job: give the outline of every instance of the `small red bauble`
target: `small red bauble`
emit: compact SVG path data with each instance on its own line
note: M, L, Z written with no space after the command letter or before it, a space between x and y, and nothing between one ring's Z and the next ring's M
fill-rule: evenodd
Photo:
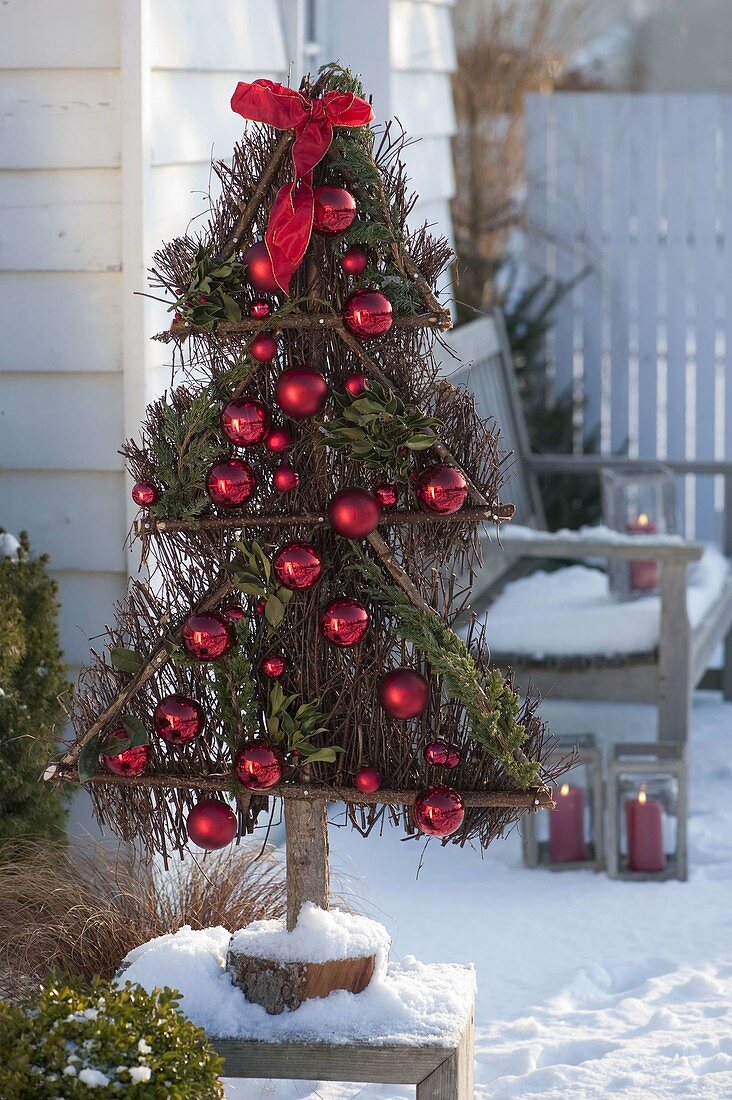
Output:
M454 744L448 745L448 755L445 766L449 769L455 768L461 761L462 755L460 748Z
M205 720L203 708L197 701L185 695L176 693L166 697L159 702L155 709L153 719L156 734L167 742L176 745L186 744L199 735L204 726Z
M197 803L188 814L187 823L188 838L196 845L206 850L216 850L224 847L234 839L237 833L237 816L229 806L217 799L206 799Z
M328 236L334 236L345 232L352 224L356 216L356 200L345 188L324 185L313 188L314 207L313 228L318 233Z
M186 621L183 628L183 643L186 650L197 659L204 661L214 660L220 657L230 649L234 643L234 636L231 624L219 614L210 613L204 614L196 614L189 617Z
M293 467L283 463L275 472L273 478L275 487L281 492L288 492L296 490L300 483L300 477Z
M281 778L284 765L284 757L279 748L267 741L253 741L243 747L236 755L234 761L234 770L241 783L250 790L265 790L277 784Z
M155 503L158 497L158 490L152 483L144 482L137 482L133 487L131 494L133 500L139 507L148 507Z
M103 761L109 771L116 775L128 777L136 777L143 773L148 765L150 757L150 746L146 744L128 748L120 753L113 755L103 755ZM108 739L116 738L120 740L129 740L130 735L127 729L123 726L111 732Z
M416 479L415 490L417 497L423 507L430 511L441 514L449 514L457 512L464 505L467 495L467 483L461 471L455 467L447 465L436 465L423 471Z
M322 570L322 560L316 549L312 545L293 541L280 549L273 560L274 571L279 581L284 587L294 590L309 588L317 582Z
M465 814L464 802L458 791L446 786L438 786L426 790L417 796L414 805L414 820L421 832L432 836L443 837L452 834L462 825Z
M245 609L239 605L233 605L226 608L221 609L220 613L224 618L230 622L235 623L246 617Z
M348 598L331 601L320 615L320 628L326 639L333 644L344 648L360 644L369 626L369 614L365 607L355 600Z
M303 419L314 415L322 410L328 393L327 383L320 372L306 366L297 366L285 370L276 381L275 388L275 399L285 414L295 419Z
M275 293L280 292L280 288L276 281L272 264L266 245L264 241L258 241L253 244L243 253L242 262L246 268L246 277L251 286L260 293Z
M278 654L274 653L269 653L262 659L261 666L263 673L270 678L277 679L284 673L286 665L284 658Z
M347 487L340 490L332 497L327 509L329 522L334 531L343 537L354 539L363 538L375 530L381 517L381 505L378 498L371 491L358 487Z
M281 453L287 450L292 444L292 438L289 432L284 428L273 428L266 436L264 442L266 447L275 453Z
M375 792L380 788L382 780L380 773L374 767L362 767L356 772L353 782L356 789L363 793L368 794Z
M362 274L368 265L368 256L362 249L355 247L351 247L346 250L340 260L341 266L345 274L356 277Z
M261 299L257 299L252 302L249 308L249 314L253 319L260 320L266 319L271 314L271 306L268 301Z
M398 499L398 487L391 483L380 483L374 487L373 491L381 503L382 507L391 507L395 505Z
M206 477L206 488L209 496L214 503L223 507L236 507L247 501L253 494L256 488L257 482L256 476L250 466L240 459L232 458L220 462L211 467Z
M270 417L266 406L257 400L241 398L230 401L223 409L221 415L221 426L224 433L230 440L238 446L245 447L259 443L265 436L269 427Z
M428 682L421 674L410 668L403 667L392 670L383 676L378 686L378 699L383 709L392 717L398 719L409 719L417 716L427 707L430 691Z
M255 610L259 615L263 615L265 613L267 601L265 598L260 598L257 602L255 606Z
M449 754L449 746L444 740L437 740L428 744L424 747L423 754L425 761L432 766L446 766Z
M359 397L364 393L367 387L368 379L367 375L362 372L355 372L348 375L344 381L344 388L352 397Z
M277 353L277 341L271 336L262 334L254 338L249 347L249 353L257 362L264 363L272 361L275 357Z
M391 302L382 292L374 289L363 289L354 292L346 301L343 318L346 328L356 337L363 340L371 339L380 336L390 328L393 322L393 315Z

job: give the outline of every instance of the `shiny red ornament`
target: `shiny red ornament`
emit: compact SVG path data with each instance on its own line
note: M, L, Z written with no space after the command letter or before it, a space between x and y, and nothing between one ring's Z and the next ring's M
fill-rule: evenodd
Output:
M353 782L354 787L361 792L367 794L373 793L379 789L382 782L382 778L379 772L373 767L362 767L356 772Z
M291 492L298 488L300 481L300 477L294 468L284 463L275 471L273 480L276 488L281 492Z
M355 247L351 247L345 251L340 260L341 266L345 274L354 277L361 275L365 270L368 265L368 256L362 249Z
M128 777L136 777L143 773L149 764L150 756L150 746L146 744L128 748L118 754L110 755L105 754L102 758L108 770L116 775ZM129 740L130 735L128 730L123 726L116 729L110 733L108 739Z
M362 289L354 292L346 301L343 317L344 325L353 335L362 340L372 339L385 333L393 324L393 314L391 302L381 291L373 289Z
M355 600L348 598L333 600L325 607L320 616L320 628L326 639L333 644L344 648L357 645L363 640L369 625L370 617L366 608Z
M381 505L377 496L368 490L358 487L347 487L338 491L329 502L327 510L330 525L337 534L347 538L360 539L374 531L378 525L381 515Z
M151 483L142 481L135 484L131 492L132 499L139 507L148 507L155 503L158 498L158 491L155 485Z
M423 756L427 764L434 766L446 766L449 754L449 746L444 740L436 740L426 745L423 750Z
M278 404L285 414L295 419L303 419L314 415L322 410L328 393L328 386L323 376L317 371L306 366L297 366L285 370L276 381L275 388L275 397Z
M284 658L280 655L276 653L269 653L262 659L261 666L263 673L268 677L274 679L281 677L285 670L286 666Z
M251 245L242 255L242 261L246 269L246 277L251 286L260 293L277 293L281 291L276 279L265 241L258 241Z
M267 435L264 440L265 446L274 453L281 453L287 450L292 444L292 438L288 430L284 428L273 428Z
M397 502L398 498L398 488L395 484L385 482L375 486L373 491L379 500L383 508L394 506Z
M247 501L253 494L257 485L256 475L250 466L240 459L232 458L220 462L211 467L206 477L206 488L209 496L214 503L222 507L237 507Z
M425 509L440 514L451 514L457 512L465 502L468 490L465 477L457 467L446 465L436 465L425 470L417 476L415 487L416 496Z
M423 791L415 800L413 813L415 822L420 831L431 836L444 837L452 834L462 825L465 815L464 801L458 791L446 786L438 786Z
M359 397L365 392L368 382L368 376L362 372L355 372L348 375L345 379L343 384L346 391L353 397Z
M462 756L461 748L451 743L448 747L448 756L445 765L448 769L453 769L461 762Z
M257 299L252 302L249 308L249 314L253 319L260 320L264 320L270 315L272 307L268 301L261 299Z
M246 617L246 610L240 605L232 605L228 607L221 609L220 614L227 620L232 623L235 623Z
M255 609L258 615L262 615L265 613L267 600L264 598L260 598L255 605Z
M430 691L428 681L421 674L410 668L402 667L386 673L381 679L378 689L378 700L383 709L392 717L398 719L411 719L424 711L429 701Z
M270 419L269 412L265 405L258 400L245 398L231 400L224 408L221 414L221 426L224 433L232 442L241 447L247 447L259 443L265 436L269 428Z
M277 784L281 780L284 764L284 758L280 748L267 741L262 740L249 742L236 755L234 761L234 770L239 780L247 789L260 791L267 789Z
M234 645L234 633L231 625L222 615L210 612L206 614L193 614L186 621L183 628L183 644L188 653L201 661L210 661L219 658Z
M203 708L196 700L182 694L175 693L166 697L159 702L154 711L153 722L156 734L167 742L176 745L187 744L199 735L204 728L205 720Z
M356 217L357 207L355 198L345 188L326 185L322 185L314 188L313 192L314 206L313 229L320 234L328 236L336 236L346 231L351 225Z
M189 839L200 848L207 850L215 850L223 848L235 838L238 830L237 816L229 806L217 799L206 799L197 803L190 811L187 818L187 830Z
M277 356L277 343L275 339L268 335L262 334L254 338L249 347L249 353L255 360L261 363L271 362Z
M317 582L322 570L322 560L316 549L312 545L299 542L294 542L286 545L279 550L273 560L273 567L278 580L284 587L294 590L309 588Z

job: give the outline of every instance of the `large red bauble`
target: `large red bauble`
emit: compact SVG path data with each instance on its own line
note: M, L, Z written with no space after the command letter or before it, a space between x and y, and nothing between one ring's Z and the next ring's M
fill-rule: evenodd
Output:
M365 392L368 382L368 378L366 374L362 372L355 372L348 375L344 381L344 388L352 397L359 397Z
M444 740L436 740L426 745L423 750L423 755L426 763L432 766L446 766L449 755L449 746Z
M153 719L155 732L166 742L176 745L186 744L199 735L205 724L204 710L196 700L182 694L174 693L162 699L155 708Z
M103 755L103 760L108 770L114 774L127 777L136 777L143 773L148 765L150 757L150 748L148 744L128 748L117 755ZM123 726L111 732L108 739L116 738L120 740L129 740L130 735L128 730Z
M401 667L386 673L381 679L378 689L378 699L382 707L391 717L399 719L410 719L420 714L428 704L430 692L428 681L419 673L407 667Z
M275 472L273 478L275 487L281 492L291 492L298 488L300 481L299 475L294 468L286 464L282 464Z
M382 780L380 773L374 767L362 767L355 774L353 783L357 790L363 793L368 794L373 793L380 788Z
M313 230L327 236L334 236L345 232L352 224L356 216L356 200L345 188L322 185L314 188L313 194L314 202Z
M249 308L249 314L253 319L260 320L266 319L270 314L271 310L271 306L268 301L260 299L255 299L251 304Z
M362 274L368 265L368 256L362 249L355 247L351 247L346 250L340 260L341 266L345 274L356 277Z
M259 443L266 435L269 427L270 417L266 406L256 399L241 398L230 401L223 409L221 415L221 426L224 433L230 440L238 446L245 447Z
M232 458L220 462L211 467L206 476L206 488L209 496L214 503L223 507L236 507L247 501L253 494L257 485L256 475L249 465L240 459Z
M245 745L236 755L234 761L234 770L241 783L250 790L265 790L277 784L281 778L284 765L284 758L280 749L271 743L263 741L253 741Z
M266 245L264 241L258 241L251 245L242 255L242 262L246 268L246 277L251 286L260 293L276 293L282 291L276 281L272 264Z
M320 628L326 639L333 644L344 648L360 644L368 628L370 619L367 609L355 600L348 598L331 601L320 614Z
M274 428L266 436L264 442L266 447L274 453L281 453L287 450L292 444L292 437L286 428Z
M183 644L188 653L200 660L205 661L215 660L220 657L230 649L234 643L234 633L231 624L221 615L210 612L206 614L193 614L186 621L183 628Z
M273 560L273 565L276 576L284 587L294 590L309 588L317 582L322 570L322 560L316 549L312 545L298 542L294 542L286 545L279 550Z
M216 850L224 847L234 839L237 833L237 816L229 806L217 799L205 799L196 804L188 814L187 823L188 838L196 845L206 850Z
M415 800L413 812L415 822L420 831L431 836L444 837L453 833L462 825L465 815L464 801L458 791L446 786L437 786L423 791Z
M455 467L447 465L436 465L425 470L416 478L415 492L419 501L426 510L441 514L449 514L457 512L464 505L467 495L467 483L461 471Z
M362 289L356 291L347 299L343 315L343 321L346 327L353 335L362 340L372 339L385 333L393 324L393 315L391 302L381 291L373 289Z
M375 530L381 517L381 505L378 498L371 491L358 487L347 487L338 491L329 502L327 510L329 522L333 530L343 537L354 539L363 538Z
M398 499L398 487L394 484L385 482L375 486L373 491L381 503L382 507L391 507L395 505Z
M327 383L320 372L306 366L297 366L285 370L276 381L275 388L275 398L281 409L293 419L301 419L312 416L321 411L325 403L328 391Z
M261 363L271 362L277 354L277 343L275 339L269 335L261 334L253 339L249 347L249 353L255 360Z
M263 672L268 678L277 679L284 673L286 666L284 658L280 655L276 653L269 653L262 659L261 666Z
M155 503L158 497L158 491L155 485L151 483L142 481L135 484L131 492L132 499L139 507L148 507Z

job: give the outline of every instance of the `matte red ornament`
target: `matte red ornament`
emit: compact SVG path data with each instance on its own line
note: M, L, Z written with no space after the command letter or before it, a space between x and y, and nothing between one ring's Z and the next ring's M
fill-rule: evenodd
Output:
M261 334L253 339L249 347L249 353L255 360L261 363L271 362L277 354L277 343L275 339L269 335Z
M131 494L133 500L139 507L148 507L155 503L158 498L158 489L151 483L142 481L136 483L133 487Z
M150 746L146 744L128 748L118 754L110 755L105 754L102 758L108 770L116 775L128 777L136 777L143 773L148 765L150 757ZM111 732L108 739L116 738L120 740L129 740L130 735L128 730L123 726Z
M296 490L300 483L300 477L294 468L286 464L282 464L275 472L273 477L275 487L281 492L288 492Z
M229 806L217 799L206 799L197 803L190 811L187 818L187 831L190 840L199 847L209 851L223 848L235 838L238 829L237 816Z
M421 674L410 668L402 667L386 673L381 679L378 689L378 700L383 709L392 717L398 719L410 719L420 714L428 704L430 692L428 681Z
M346 250L340 260L341 266L345 274L354 277L361 275L365 270L368 265L368 256L362 249L355 247L351 247Z
M260 293L280 293L280 288L276 280L270 257L264 241L258 241L251 245L242 255L242 262L246 268L246 277L251 286Z
M220 614L210 612L206 614L193 614L186 621L183 628L183 644L188 653L201 661L210 661L219 658L234 645L234 633L231 624Z
M328 393L328 386L323 376L317 371L306 366L297 366L285 370L276 381L275 388L275 397L278 404L285 414L295 419L303 419L314 415L322 410Z
M254 399L241 398L230 401L221 412L221 426L224 433L230 440L238 446L245 447L257 444L265 437L269 428L270 419L269 412L264 404Z
M393 324L393 314L391 302L381 291L373 289L363 289L355 291L347 300L342 318L348 331L361 340L368 340L384 334Z
M314 188L313 192L314 206L313 229L322 235L333 236L343 233L350 227L356 216L357 208L355 198L345 188L322 185Z
M260 320L264 320L270 315L272 307L268 301L261 299L257 299L252 302L249 308L249 314L253 319Z
M418 499L425 509L440 514L449 514L457 512L465 502L468 490L465 477L457 467L446 465L436 465L423 471L418 476L415 483L415 492Z
M273 428L267 435L264 440L265 446L274 453L281 453L287 450L292 444L292 437L288 430L284 428Z
M286 666L284 658L280 655L276 653L269 653L262 659L261 666L263 673L270 678L277 679L284 673Z
M236 507L247 501L253 494L257 485L256 475L250 466L240 459L232 458L220 462L211 467L206 477L206 488L209 496L214 503L222 507Z
M284 758L281 750L270 742L262 740L249 742L236 755L234 761L234 770L241 783L250 790L265 790L277 784L281 780L284 764Z
M294 590L309 588L317 582L322 570L322 560L316 549L312 545L299 542L293 542L286 545L279 550L273 560L273 568L278 579L284 587Z
M381 505L377 496L368 490L360 487L347 487L338 491L329 502L327 510L329 522L333 530L342 537L357 539L363 538L375 530L381 517Z
M156 734L167 742L176 745L187 744L200 734L204 727L205 719L203 708L196 700L182 694L175 693L166 697L159 702L154 711L153 722Z
M333 600L325 607L320 616L320 628L326 639L333 644L344 648L357 645L363 640L369 625L370 617L365 607L355 600L348 598Z
M461 762L462 756L461 750L457 745L451 744L448 747L448 755L445 766L449 769L453 769Z
M348 375L344 381L344 388L352 397L359 397L364 393L367 387L368 377L364 372L355 372Z
M373 793L379 789L382 782L382 778L379 772L373 767L362 767L356 773L353 781L354 787L361 792L367 794Z
M415 823L420 831L428 835L440 837L451 835L462 825L465 815L464 801L458 791L446 786L438 786L423 791L415 800L413 812Z
M423 755L426 763L432 766L446 766L449 754L449 746L444 740L436 740L426 745L423 750Z
M382 507L392 507L397 503L398 497L398 487L391 483L380 483L374 487L373 491L379 500Z

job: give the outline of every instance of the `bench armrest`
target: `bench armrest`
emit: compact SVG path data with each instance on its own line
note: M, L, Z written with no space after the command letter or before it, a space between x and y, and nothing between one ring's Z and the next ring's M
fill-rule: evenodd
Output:
M663 465L680 474L715 475L732 476L732 462L725 461L693 459L689 460L665 459L638 459L620 456L540 454L524 454L521 459L539 473L589 474L597 473L604 468L613 468L617 469Z
M686 563L698 560L703 556L704 548L701 543L688 542L674 536L661 537L649 535L624 535L605 528L598 528L595 534L591 529L581 533L562 531L555 533L543 532L521 527L512 529L507 525L501 528L499 544L507 554L523 557L563 558L581 560L591 557L599 557L608 559L669 561Z

